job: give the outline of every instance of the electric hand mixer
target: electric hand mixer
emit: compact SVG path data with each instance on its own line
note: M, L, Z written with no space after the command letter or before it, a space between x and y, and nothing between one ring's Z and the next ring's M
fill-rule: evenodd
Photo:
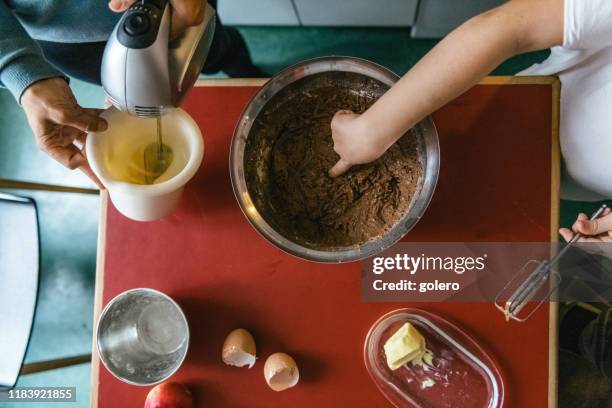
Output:
M103 56L101 70L101 82L107 96L110 101L117 109L142 118L157 118L157 141L146 147L144 154L144 165L147 176L147 183L151 183L167 169L172 159L172 150L163 144L161 118L164 113L179 106L196 81L203 67L211 45L215 27L215 11L210 5L206 5L203 21L199 25L187 28L181 36L174 40L170 40L172 10L168 0L138 0L124 14L109 37Z
M529 260L518 272L502 289L497 295L494 302L496 308L503 313L507 321L513 320L520 322L524 322L532 316L545 301L549 300L561 284L561 275L555 269L562 258L568 252L572 245L576 243L584 236L577 232L572 239L549 260ZM606 204L601 206L591 217L591 221L595 220L601 216L607 208Z

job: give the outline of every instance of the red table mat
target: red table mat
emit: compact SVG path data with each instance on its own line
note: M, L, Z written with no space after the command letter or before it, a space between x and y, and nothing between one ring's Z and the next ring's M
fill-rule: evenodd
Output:
M178 212L166 219L151 223L137 223L122 217L109 202L107 214L103 304L124 290L136 287L154 287L174 297L186 310L192 333L188 359L172 379L190 384L200 407L379 407L390 406L371 381L363 364L363 341L370 326L384 313L402 307L420 307L457 323L480 342L498 362L505 376L506 407L546 407L548 395L548 310L543 308L525 324L508 324L490 303L360 303L359 264L323 265L297 260L267 243L249 225L235 201L231 187L228 168L228 149L237 118L257 87L204 87L193 90L183 106L199 124L205 139L205 155L200 171L187 187ZM412 241L546 241L550 240L552 86L548 85L479 85L434 115L441 142L441 174L435 196L424 218L407 238ZM259 360L253 369L227 367L220 361L221 349L225 336L236 327L248 328L256 338ZM263 379L263 361L275 351L285 351L296 358L302 379L297 387L279 394L270 390ZM138 407L142 404L149 389L127 385L114 378L100 364L98 407Z

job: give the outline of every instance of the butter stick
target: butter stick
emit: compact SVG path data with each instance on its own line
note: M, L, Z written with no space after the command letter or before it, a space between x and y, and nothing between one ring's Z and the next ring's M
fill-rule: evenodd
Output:
M396 331L387 341L384 346L385 356L386 354L387 364L391 370L395 370L407 363L411 361L421 359L426 351L424 338L412 324L407 322Z

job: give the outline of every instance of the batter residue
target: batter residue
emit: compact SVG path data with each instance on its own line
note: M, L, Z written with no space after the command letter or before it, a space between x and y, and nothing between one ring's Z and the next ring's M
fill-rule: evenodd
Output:
M328 171L339 158L333 149L330 124L333 114L340 109L349 109L360 113L367 109L387 88L384 84L357 74L335 72L313 75L296 82L277 94L267 103L254 124L247 143L245 155L245 169L248 188L258 210L269 224L285 237L302 245L317 249L357 245L379 236L392 227L408 210L413 196L418 188L423 170L418 155L419 138L415 131L403 137L375 162L352 167L346 174L335 179L328 176Z

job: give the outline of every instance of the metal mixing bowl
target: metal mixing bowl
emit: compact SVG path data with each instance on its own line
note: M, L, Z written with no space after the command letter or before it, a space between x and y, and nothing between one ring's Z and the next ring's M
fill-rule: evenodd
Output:
M321 249L309 248L292 241L279 233L265 220L256 207L248 190L245 175L245 150L251 129L267 102L276 94L294 82L311 75L327 72L347 72L356 73L376 80L390 87L398 81L399 77L385 68L369 61L351 57L323 57L302 62L284 70L269 80L252 99L243 112L236 126L230 150L230 171L233 189L239 205L251 225L267 240L284 251L297 257L311 261L333 263L355 261L375 255L394 244L414 227L425 211L432 197L438 179L440 154L437 131L431 118L427 117L417 125L411 135L419 137L419 158L422 164L423 174L420 180L420 188L415 194L409 207L403 217L384 234L359 245Z

